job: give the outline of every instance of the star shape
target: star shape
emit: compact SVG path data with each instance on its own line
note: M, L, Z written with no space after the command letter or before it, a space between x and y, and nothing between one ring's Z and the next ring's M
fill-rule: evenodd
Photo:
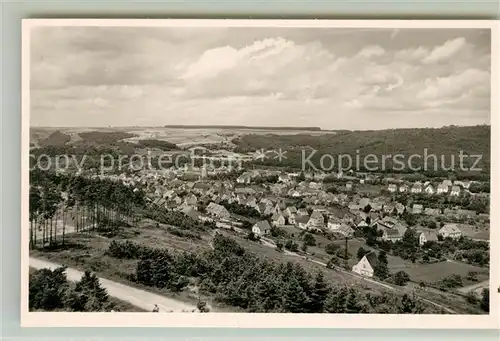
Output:
M266 153L267 153L262 147L261 149L256 151L254 155L254 158L257 160L264 160L266 157Z
M286 159L286 156L285 156L287 152L286 149L284 152L281 148L277 151L275 151L273 152L277 155L274 158L281 162L282 161L284 160L282 159Z

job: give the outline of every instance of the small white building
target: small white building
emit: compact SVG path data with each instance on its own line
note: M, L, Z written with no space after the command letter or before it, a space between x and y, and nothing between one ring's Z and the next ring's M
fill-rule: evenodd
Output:
M252 231L256 236L260 236L269 234L271 231L271 227L268 221L267 220L263 220L258 222L252 227Z
M442 183L438 185L437 190L437 194L440 194L447 193L449 189L449 187L443 183Z
M427 242L434 241L438 241L436 233L430 231L426 231L424 232L420 232L419 237L419 245L422 246Z
M373 277L374 273L374 269L378 263L378 259L376 253L373 251L365 255L361 259L357 264L352 267L353 272L363 276L369 277Z
M429 185L425 187L425 193L426 193L431 195L435 193L435 191L433 186L429 184Z
M462 231L458 228L457 224L445 224L438 232L438 234L445 238L459 239L462 235Z
M452 186L450 193L451 196L459 196L460 194L460 187L458 186Z

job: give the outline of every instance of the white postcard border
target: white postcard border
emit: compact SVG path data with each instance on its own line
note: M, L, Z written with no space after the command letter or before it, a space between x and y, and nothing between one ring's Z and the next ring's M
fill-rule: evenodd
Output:
M500 22L492 20L252 20L210 19L24 19L22 25L22 106L21 129L21 265L21 327L228 327L251 328L312 328L399 329L500 329L500 295L496 292L500 284L500 230L492 226L500 221L500 211L493 209L500 206L500 182L498 178L500 162L496 156L500 156L500 108L499 97L493 94L500 94L500 47L499 40ZM490 250L490 315L398 315L376 314L286 314L242 313L179 313L159 314L137 313L73 313L29 312L28 305L29 251L29 211L28 207L29 179L29 167L30 77L30 28L37 26L80 26L137 27L287 27L379 29L412 28L416 29L429 28L491 28L492 49L491 54L491 175Z

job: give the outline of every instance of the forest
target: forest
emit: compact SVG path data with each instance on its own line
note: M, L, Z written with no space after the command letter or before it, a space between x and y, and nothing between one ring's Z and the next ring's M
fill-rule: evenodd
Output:
M402 314L441 313L434 308L426 305L413 295L375 294L361 291L358 287L326 282L323 272L309 273L299 264L291 262L279 264L263 259L249 252L230 238L216 233L212 244L214 249L197 254L188 252L177 253L164 249L155 249L126 242L113 241L107 251L108 255L122 259L138 259L136 271L130 279L144 285L159 288L165 288L174 292L181 291L194 280L204 294L213 296L218 302L250 312L331 313L398 313Z
M395 155L400 154L406 156L405 161L411 155L419 155L423 157L411 160L414 168L419 167L423 170L439 170L449 166L453 156L456 164L454 168L458 169L459 154L462 150L464 155L482 155L482 160L475 167L482 168L482 172L475 173L488 173L490 166L490 141L491 127L486 125L480 126L460 127L452 126L435 129L431 128L397 129L370 131L345 131L332 134L315 135L303 134L286 135L268 134L250 134L235 138L233 142L236 146L235 151L244 153L264 149L282 149L287 151L287 159L279 160L270 158L257 162L265 165L286 166L301 169L303 153L307 156L316 151L310 159L316 168L320 168L320 157L326 154L335 156L342 155L350 155L353 161L358 154L361 159L370 153L380 158L384 155ZM407 167L400 169L398 164L387 158L385 171L415 172ZM438 164L434 165L434 160L431 156L427 161L427 169L424 169L424 150L427 150L427 155L436 154ZM476 158L464 157L463 168L471 168ZM363 161L357 171L370 171L363 168ZM348 160L343 160L342 167L348 167ZM335 171L340 165L335 164ZM442 157L445 161L443 166Z

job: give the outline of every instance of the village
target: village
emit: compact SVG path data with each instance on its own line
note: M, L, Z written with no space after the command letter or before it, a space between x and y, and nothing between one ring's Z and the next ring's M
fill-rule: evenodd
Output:
M466 294L488 286L489 242L489 207L477 205L477 210L470 209L471 202L488 200L488 193L475 193L469 190L479 182L466 180L406 181L395 175L357 173L350 171L343 173L286 172L281 170L258 169L254 166L237 172L226 170L215 170L193 166L177 168L173 167L162 171L140 171L133 174L98 176L117 180L128 186L141 186L147 193L150 204L181 212L195 220L215 222L218 228L242 235L246 238L289 253L293 252L307 259L366 278L390 281L390 272L405 273L403 284L410 281L421 288L429 286L442 290L452 290ZM381 252L388 259L385 274L376 274ZM449 280L458 277L458 283Z

